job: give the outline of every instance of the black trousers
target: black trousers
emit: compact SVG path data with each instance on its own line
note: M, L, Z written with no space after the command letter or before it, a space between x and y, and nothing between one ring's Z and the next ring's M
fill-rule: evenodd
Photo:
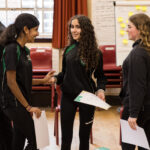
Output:
M27 139L28 143L25 149L26 150L37 150L36 143L35 131L34 127L34 123L32 118L29 112L27 112L25 108L20 104L18 107L9 107L4 110L4 112L8 117L9 119L13 121L13 135L12 150L23 150L24 148L25 143L25 139Z
M139 114L137 121L138 126L142 127L144 130L146 134L148 142L149 142L149 146L150 144L150 108L145 108L147 109L143 109ZM135 150L135 145L127 144L129 143L124 143L122 142L121 144L122 150ZM124 107L124 109L122 115L122 119L127 120L128 120L129 116L129 109L128 107ZM141 147L138 147L138 150L148 150Z
M3 112L0 108L0 150L11 150L12 142L12 127L11 122L8 118Z
M71 145L73 134L73 125L75 117L76 111L77 111L77 107L79 107L79 116L80 120L79 135L80 144L79 146L79 150L89 150L89 141L90 133L93 122L94 117L95 107L88 105L76 102L74 102L74 100L76 96L68 95L64 95L63 93L61 103L61 125L62 139L61 150L69 150L71 149Z

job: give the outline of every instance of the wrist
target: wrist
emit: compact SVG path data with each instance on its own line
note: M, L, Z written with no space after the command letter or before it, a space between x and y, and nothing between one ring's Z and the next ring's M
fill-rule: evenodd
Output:
M28 112L30 112L30 111L32 107L33 106L28 105L25 107Z
M57 79L58 78L54 77L54 82L57 83Z
M96 95L97 94L100 92L105 94L105 91L103 89L99 89L96 91Z

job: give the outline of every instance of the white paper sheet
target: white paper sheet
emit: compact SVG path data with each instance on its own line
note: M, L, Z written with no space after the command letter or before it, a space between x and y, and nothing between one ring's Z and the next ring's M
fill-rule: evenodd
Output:
M134 130L129 126L128 121L124 120L121 119L120 121L121 125L121 129L122 141L125 143L127 143L139 146L145 148L149 150L150 148L148 143L147 138L145 134L144 129L138 126L137 125L137 130Z
M49 138L48 125L46 117L45 111L42 111L41 116L40 118L36 118L35 114L33 114L33 117L35 129L36 136L37 146L38 149L43 148L44 148L44 147L49 145Z
M86 91L82 91L75 99L74 101L83 103L91 105L102 108L106 110L110 108L111 106L102 100L94 94Z

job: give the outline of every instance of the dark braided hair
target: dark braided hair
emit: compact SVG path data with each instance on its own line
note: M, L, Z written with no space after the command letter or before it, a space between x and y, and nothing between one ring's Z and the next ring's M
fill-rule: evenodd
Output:
M0 38L0 45L4 45L2 46L6 45L6 44L16 40L19 36L21 32L23 32L24 27L27 26L28 29L30 29L34 27L39 26L39 22L37 18L34 15L26 13L24 13L20 14L16 19L15 22L7 27L1 35Z

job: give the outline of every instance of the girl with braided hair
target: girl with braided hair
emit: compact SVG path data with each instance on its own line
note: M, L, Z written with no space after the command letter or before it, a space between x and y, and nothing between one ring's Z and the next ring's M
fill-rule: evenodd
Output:
M38 29L39 25L39 21L34 15L26 13L22 13L16 18L14 23L8 26L2 33L0 37L0 45L4 46L3 55L3 70L2 93L2 102L1 106L4 113L9 119L9 120L13 121L13 134L12 145L9 143L12 147L12 150L24 150L25 140L27 139L27 144L25 150L37 150L35 132L33 120L31 114L35 113L36 117L40 117L41 111L39 108L31 106L31 93L32 85L45 84L49 83L49 79L50 79L54 72L50 72L42 79L32 79L32 64L30 56L30 50L24 45L29 42L34 42L35 38L39 35Z

